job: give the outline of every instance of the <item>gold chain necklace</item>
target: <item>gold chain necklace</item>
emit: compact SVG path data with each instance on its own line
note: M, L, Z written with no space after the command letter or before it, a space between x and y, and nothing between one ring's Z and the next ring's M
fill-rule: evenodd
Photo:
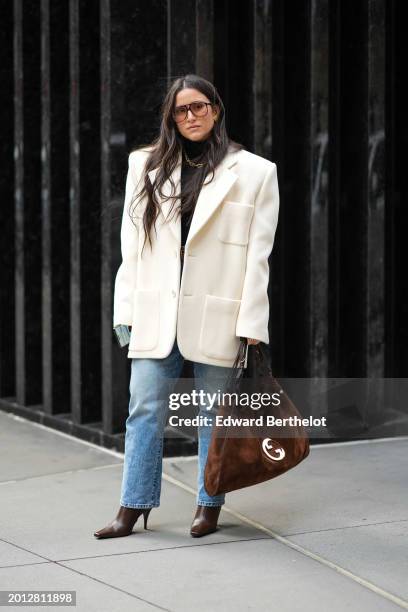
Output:
M189 165L193 167L203 167L205 164L205 162L200 163L196 163L191 160L190 159L187 154L185 150L183 148L183 152L186 160Z

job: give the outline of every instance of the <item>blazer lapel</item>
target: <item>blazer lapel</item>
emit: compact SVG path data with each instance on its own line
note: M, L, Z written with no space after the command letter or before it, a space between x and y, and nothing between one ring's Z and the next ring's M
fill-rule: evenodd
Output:
M224 158L217 168L212 181L208 183L210 172L205 179L198 198L188 235L186 245L190 243L197 234L216 210L238 177L238 175L231 169L237 162L237 152L229 152ZM175 220L175 213L173 209L172 218L168 222L171 230L178 244L181 245L181 219L179 214ZM179 194L180 188L181 166L181 152L177 163L171 176L176 186L175 194ZM173 200L161 201L161 212L166 220L173 202ZM162 190L165 195L171 194L171 184L169 178L164 184ZM153 184L158 168L155 168L148 173L149 178ZM176 202L175 207L180 205Z
M227 154L217 168L212 181L207 184L209 175L205 179L198 198L186 242L187 246L203 227L219 206L226 195L236 181L238 176L232 169L236 162L237 152Z

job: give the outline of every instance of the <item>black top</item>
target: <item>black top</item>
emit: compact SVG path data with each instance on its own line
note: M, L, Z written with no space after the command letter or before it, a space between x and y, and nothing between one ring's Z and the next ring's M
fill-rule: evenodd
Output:
M200 162L199 158L203 152L206 146L206 141L192 141L181 136L182 145L190 160ZM201 169L190 166L185 159L185 155L182 156L181 179L181 191L187 186L190 179L194 177L194 174ZM181 218L181 245L184 246L187 239L189 229L194 210L189 213L182 213ZM183 208L183 199L181 204Z

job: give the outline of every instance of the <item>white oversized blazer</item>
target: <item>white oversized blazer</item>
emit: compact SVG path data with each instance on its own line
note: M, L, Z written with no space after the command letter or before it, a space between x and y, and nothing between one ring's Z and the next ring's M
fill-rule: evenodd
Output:
M122 262L117 272L115 281L113 325L123 324L132 326L128 358L164 358L171 352L175 339L184 358L201 363L231 367L237 353L240 335L269 343L268 324L269 315L268 288L269 275L268 258L272 250L278 220L279 196L276 164L264 158L243 150L228 153L216 169L213 180L209 182L212 173L207 175L198 198L185 247L184 266L180 286L180 271L181 219L174 209L166 222L172 201L161 201L161 211L156 222L157 234L152 230L152 251L147 240L142 256L144 233L142 220L146 199L131 209L137 218L133 223L128 214L130 201L135 188L139 189L148 148L130 153L121 229ZM180 187L181 153L172 176L178 191ZM163 189L163 193L171 193L168 180ZM157 168L149 172L150 181L154 179Z

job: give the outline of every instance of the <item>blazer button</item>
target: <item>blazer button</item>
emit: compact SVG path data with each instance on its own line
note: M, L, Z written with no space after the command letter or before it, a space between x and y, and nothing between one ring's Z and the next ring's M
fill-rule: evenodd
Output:
M172 295L175 299L176 295L176 291L174 290L172 290Z

